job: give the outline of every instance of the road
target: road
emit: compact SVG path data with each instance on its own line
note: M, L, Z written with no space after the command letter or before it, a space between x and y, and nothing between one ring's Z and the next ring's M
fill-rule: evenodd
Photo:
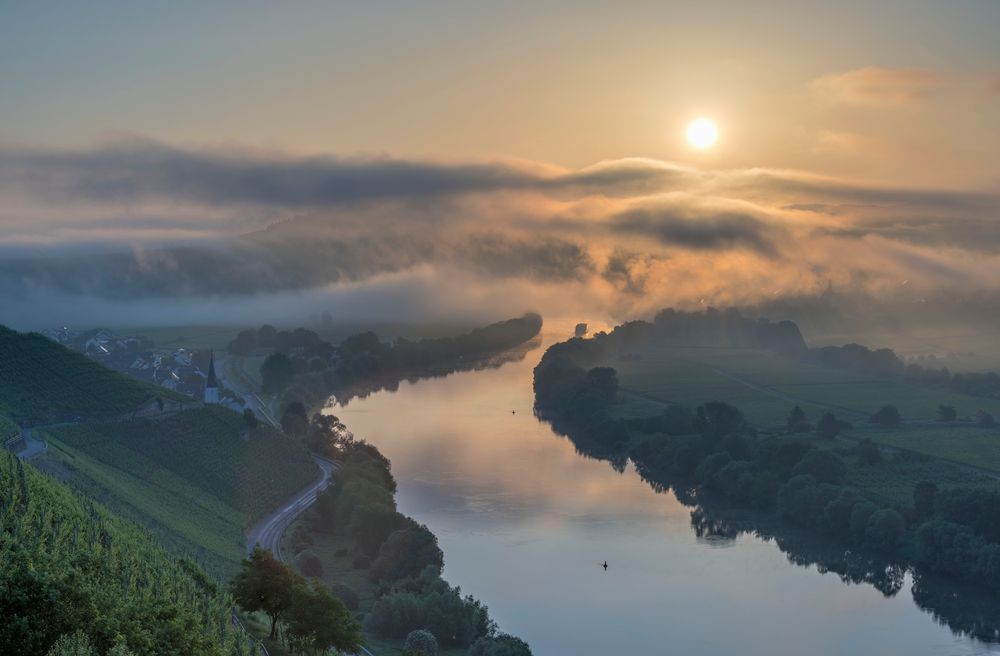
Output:
M236 393L243 399L245 406L251 408L257 416L262 418L275 428L281 428L276 418L276 410L273 399L270 403L261 398L259 394L255 391L253 383L244 375L240 375L240 360L220 357L217 361L218 365L216 372L223 386Z
M280 560L285 560L282 555L280 544L281 537L288 526L314 503L319 493L327 486L336 467L335 463L319 456L312 455L321 471L320 478L298 493L277 510L259 521L247 531L247 550L249 554L253 549L254 545L259 544L263 548L269 550Z
M25 444L25 448L15 454L23 460L29 460L43 453L47 450L47 444L43 441L33 437L33 429L29 428L22 428L22 437Z

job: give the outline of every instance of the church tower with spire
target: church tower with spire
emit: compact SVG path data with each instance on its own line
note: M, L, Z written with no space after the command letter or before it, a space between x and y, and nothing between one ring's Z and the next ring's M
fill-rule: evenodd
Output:
M219 397L219 387L214 366L214 350L210 355L210 360L203 398L205 404L217 404L220 402Z

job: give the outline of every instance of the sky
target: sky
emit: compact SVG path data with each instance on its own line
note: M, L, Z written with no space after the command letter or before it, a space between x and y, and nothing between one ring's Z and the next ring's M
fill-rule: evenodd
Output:
M100 298L245 296L261 293L363 293L362 282L432 288L459 271L481 291L514 284L539 303L564 296L569 282L615 314L645 311L659 303L740 302L771 293L811 293L829 284L970 286L997 267L1000 172L1000 2L772 2L618 2L56 3L0 2L0 286L23 297L43 291ZM699 152L685 141L685 127L700 115L716 121L720 136L716 146ZM287 251L291 242L312 249L309 271ZM240 283L205 271L234 270ZM196 257L176 254L179 247L200 249ZM258 254L249 268L247 240Z

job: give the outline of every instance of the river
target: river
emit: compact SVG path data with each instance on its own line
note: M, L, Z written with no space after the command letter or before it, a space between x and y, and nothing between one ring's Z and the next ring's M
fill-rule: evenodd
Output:
M537 656L611 656L631 654L726 655L737 653L752 656L870 654L884 656L959 656L1000 652L1000 648L956 634L914 603L909 573L897 594L888 598L869 584L845 584L837 575L794 564L774 543L744 533L735 539L700 539L691 526L691 512L670 493L656 493L630 468L619 474L608 464L579 455L571 444L533 416L532 370L545 346L530 351L525 359L496 368L401 384L396 392L382 391L334 410L355 434L374 443L391 461L399 486L399 510L426 524L438 536L445 555L445 578L485 602L502 630L526 639ZM546 345L565 336L547 335Z

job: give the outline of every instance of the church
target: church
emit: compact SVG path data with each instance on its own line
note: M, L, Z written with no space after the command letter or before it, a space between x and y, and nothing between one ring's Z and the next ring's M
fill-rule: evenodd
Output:
M219 387L214 366L214 350L210 355L210 359L203 397L204 404L220 404Z

